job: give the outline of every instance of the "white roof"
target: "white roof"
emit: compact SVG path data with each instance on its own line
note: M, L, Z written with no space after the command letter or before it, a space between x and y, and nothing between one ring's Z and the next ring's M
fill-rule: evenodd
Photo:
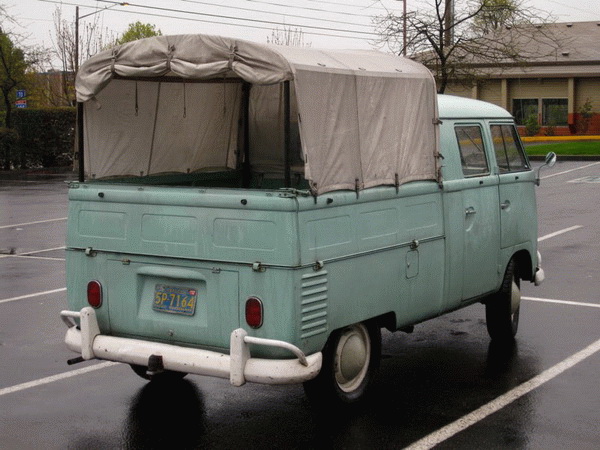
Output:
M505 109L501 107L491 103L479 100L449 95L438 95L438 102L440 119L512 119L513 116Z
M100 177L130 174L199 170L208 165L235 167L241 88L230 84L214 83L215 80L238 79L252 84L253 120L250 133L252 162L275 166L282 165L282 111L278 83L293 81L295 99L293 120L298 122L305 176L316 194L338 189L351 189L423 179L436 179L438 149L436 92L433 77L425 67L408 59L374 51L345 51L273 46L223 37L200 35L159 36L131 42L96 55L82 65L76 81L77 100L86 103L86 166L89 173ZM89 103L96 99L102 109ZM191 83L211 80L211 84Z

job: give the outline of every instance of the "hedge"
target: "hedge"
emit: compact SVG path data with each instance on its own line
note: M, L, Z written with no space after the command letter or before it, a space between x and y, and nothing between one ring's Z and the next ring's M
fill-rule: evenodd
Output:
M52 167L71 165L73 159L76 118L76 108L70 107L60 108L31 108L17 109L13 111L12 121L14 130L18 133L19 139L16 148L16 153L11 162L13 168Z
M7 170L11 170L12 161L18 158L17 153L17 145L19 137L17 132L13 129L6 128L4 127L0 127L0 164L2 169Z

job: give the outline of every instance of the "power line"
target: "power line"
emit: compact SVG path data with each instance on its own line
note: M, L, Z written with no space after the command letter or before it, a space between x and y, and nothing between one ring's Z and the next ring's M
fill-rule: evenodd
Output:
M258 13L262 13L274 15L282 15L282 13L241 7L218 4L195 0L181 0L181 1L189 3L220 7L221 8L225 8L234 9L238 11L245 11ZM330 23L335 23L349 25L366 27L370 27L370 25L353 22L342 21L330 19L326 19L308 16L292 14L283 14L287 17L306 19L318 21L324 21Z
M204 23L223 25L241 28L246 28L273 31L273 27L247 24L240 24L228 22L224 22L215 20L202 19L178 16L146 12L130 11L123 9L111 9L110 11L114 12L155 17L181 20ZM373 39L359 36L344 35L313 31L302 31L308 35L330 37L366 41ZM94 7L84 4L67 2L56 0L38 0L38 1L60 5L73 6L77 6L89 8L93 8ZM245 20L233 17L232 17L233 20ZM286 24L275 23L277 26ZM117 3L115 2L104 1L107 3ZM356 33L353 31L346 31L350 33ZM296 24L300 28L304 28L301 26ZM135 6L130 4L129 4L129 6ZM375 36L375 33L371 33Z
M389 9L395 9L393 8L386 8L381 0L377 0L369 1L370 5L365 6L361 5L358 5L342 1L343 2L339 2L320 0L305 0L307 1L322 4L329 4L338 6L351 7L365 9L375 9L389 11ZM377 4L381 4L383 6L373 6Z
M597 11L591 11L588 9L579 8L575 6L572 5L572 3L568 4L560 2L553 0L547 0L548 2L553 3L557 5L572 9L578 10L579 11L588 13L597 17L598 15Z
M146 9L195 15L223 19L243 21L253 23L258 23L268 25L274 25L279 26L283 23L269 20L258 19L242 18L218 14L208 13L171 8L167 8L137 4L133 3L128 3L128 6ZM330 31L375 37L379 35L377 33L353 30L348 30L311 25L293 24L285 24L288 26L296 27L304 29L305 28L322 31ZM105 3L118 4L120 3L108 0L96 0Z
M299 8L307 11L326 12L326 13L343 15L359 17L364 18L365 16L364 14L360 14L347 12L343 11L335 11L319 8L314 8L303 6L298 6L287 4L278 3L264 0L245 0L248 2L257 3L280 7L285 8L293 8L297 9Z

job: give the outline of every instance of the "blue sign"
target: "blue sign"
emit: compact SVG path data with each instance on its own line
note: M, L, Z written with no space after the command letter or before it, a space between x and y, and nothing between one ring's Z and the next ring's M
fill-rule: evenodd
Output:
M17 90L16 93L16 98L18 99L22 99L26 97L26 90Z

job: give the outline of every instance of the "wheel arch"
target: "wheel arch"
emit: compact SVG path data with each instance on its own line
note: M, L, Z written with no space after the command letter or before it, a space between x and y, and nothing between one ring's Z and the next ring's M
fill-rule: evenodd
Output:
M516 264L516 271L515 275L519 278L524 280L531 281L534 279L533 261L530 252L527 250L521 250L512 255L512 260L514 260Z

